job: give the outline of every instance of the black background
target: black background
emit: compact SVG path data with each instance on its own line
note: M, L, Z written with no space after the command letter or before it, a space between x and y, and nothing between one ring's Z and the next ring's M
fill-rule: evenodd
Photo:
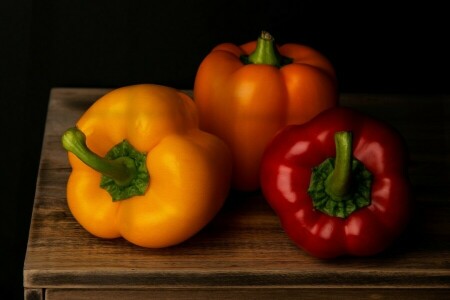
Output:
M330 59L337 71L340 92L398 93L409 94L449 94L449 65L447 40L449 36L446 10L429 2L403 5L377 1L352 3L328 3L321 1L199 1L151 1L1 0L0 5L0 94L1 137L0 242L1 294L22 297L22 272L48 99L51 87L115 87L137 83L156 83L183 89L192 89L197 67L213 46L223 42L242 43L255 39L263 29L272 33L280 44L289 42L304 43L317 49Z

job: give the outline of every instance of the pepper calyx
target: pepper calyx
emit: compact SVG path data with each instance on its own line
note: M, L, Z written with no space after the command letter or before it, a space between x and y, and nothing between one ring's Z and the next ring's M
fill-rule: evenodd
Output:
M118 161L122 160L127 164L131 163L130 167L137 169L129 184L124 186L120 185L112 178L103 174L101 179L100 186L107 191L111 195L113 202L130 198L134 196L143 195L147 189L149 182L149 175L146 166L146 155L136 150L128 141L125 140L115 146L106 154L105 158L109 160Z
M100 187L104 189L110 194L113 201L125 200L134 196L143 195L147 189L150 177L146 167L146 155L136 150L128 141L124 140L109 150L105 157L100 157L89 149L86 144L86 137L82 131L75 127L67 130L62 137L62 145L67 151L71 152L87 165L102 174L100 183Z
M341 218L346 218L355 211L371 204L371 193L372 175L361 162L351 156L351 134L347 133L339 132L335 134L336 148L336 158L328 158L318 166L313 168L308 191L313 203L314 208L328 215Z

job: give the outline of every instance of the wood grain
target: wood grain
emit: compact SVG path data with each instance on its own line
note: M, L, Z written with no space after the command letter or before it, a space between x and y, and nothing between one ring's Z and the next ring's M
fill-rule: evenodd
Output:
M135 246L122 239L104 240L94 237L81 228L71 215L66 203L65 187L70 171L66 154L60 145L60 137L65 129L72 126L93 101L109 90L105 89L60 88L52 90L49 106L28 245L24 268L24 287L29 288L46 288L55 300L58 294L72 290L83 294L85 289L107 291L118 289L134 290L192 288L199 290L234 288L236 293L240 291L261 293L257 288L270 288L277 293L285 288L293 292L297 289L339 289L362 288L372 290L398 288L432 289L441 293L450 287L450 184L450 96L423 96L346 94L341 96L341 104L366 112L391 124L404 136L410 151L410 164L409 175L414 189L415 212L409 227L403 236L389 249L380 255L365 258L345 257L328 261L319 260L309 256L292 244L280 227L276 216L259 193L244 193L232 192L225 206L215 219L197 235L181 245L164 249L146 249Z
M45 293L43 289L35 289L25 288L24 291L24 299L29 300L44 300L44 293Z
M222 300L251 299L266 300L282 299L289 300L315 300L319 299L334 300L354 300L367 299L386 300L390 299L397 300L405 299L410 300L442 300L449 296L450 290L446 289L438 290L431 294L429 289L355 289L351 290L331 288L327 289L321 289L320 292L316 289L294 288L289 289L263 288L238 288L234 289L226 288L209 288L203 289L181 288L175 289L142 289L138 290L124 289L119 290L117 289L50 289L46 291L46 300L102 300L125 299L142 300L151 299L180 300L178 299L189 300L207 299Z

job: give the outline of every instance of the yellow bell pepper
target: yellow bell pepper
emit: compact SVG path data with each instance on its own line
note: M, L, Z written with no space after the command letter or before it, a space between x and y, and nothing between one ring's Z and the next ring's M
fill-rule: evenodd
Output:
M62 141L64 148L69 151L68 155L72 170L67 185L67 199L70 210L77 221L88 231L94 235L103 238L116 238L121 236L132 243L140 246L154 248L166 247L183 242L195 234L209 222L220 209L228 193L231 175L231 156L227 147L220 139L199 129L197 111L192 99L183 93L167 87L146 84L119 88L107 94L95 102L78 121L76 127L68 130L63 134Z

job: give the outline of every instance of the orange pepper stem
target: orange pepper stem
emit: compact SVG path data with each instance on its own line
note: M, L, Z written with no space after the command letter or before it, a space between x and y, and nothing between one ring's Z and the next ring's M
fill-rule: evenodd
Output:
M106 190L110 195L113 201L122 200L145 194L148 186L150 178L146 166L146 155L137 151L134 147L125 140L111 148L104 158L99 156L90 150L86 144L86 137L83 132L76 128L70 128L62 135L62 144L65 149L75 155L88 166L102 174L100 183L100 187Z
M274 44L274 39L269 32L262 31L261 35L258 39L255 51L248 56L249 63L256 64L265 64L275 66L281 66L281 59Z
M293 59L283 56L279 53L277 48L274 42L274 39L271 34L265 31L262 31L261 35L258 39L255 51L248 55L242 55L240 58L243 64L261 64L274 66L278 68L293 62Z

